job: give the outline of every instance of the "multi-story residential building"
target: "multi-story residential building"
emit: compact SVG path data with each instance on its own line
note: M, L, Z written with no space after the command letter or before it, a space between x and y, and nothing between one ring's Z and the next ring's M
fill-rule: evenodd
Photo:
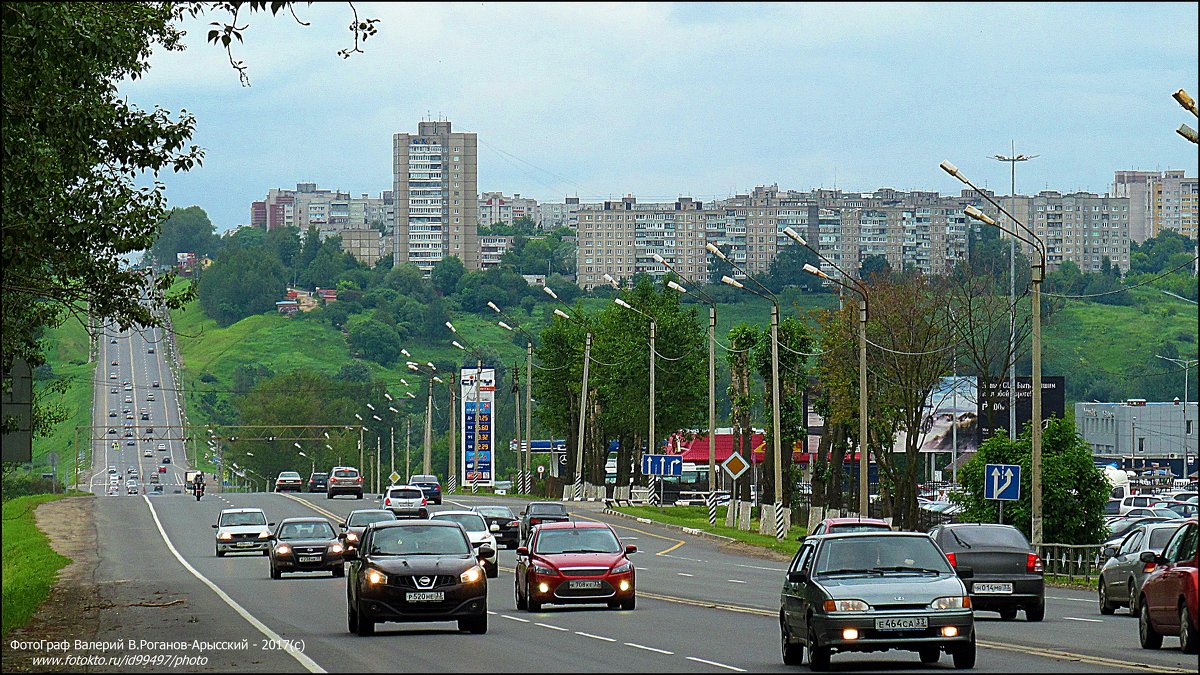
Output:
M361 262L372 268L385 252L383 246L384 238L380 231L374 228L366 228L364 229L344 229L337 233L341 238L342 250L352 254Z
M1166 229L1172 229L1196 241L1198 212L1197 189L1197 177L1185 177L1185 172L1180 170L1161 171L1116 171L1112 188L1113 196L1129 198L1129 221L1130 239L1140 243Z
M1020 205L1017 210L1027 214L1025 222L1038 236L1046 247L1048 272L1056 269L1065 261L1074 261L1082 271L1091 272L1101 270L1103 258L1108 257L1113 265L1124 271L1128 270L1130 249L1129 220L1130 199L1126 197L1114 197L1085 192L1066 194L1048 190L1033 196L1019 196L1010 199ZM1017 211L1014 216L1022 217Z
M526 218L536 223L540 215L538 208L538 203L535 199L522 197L519 193L509 197L500 192L483 192L479 198L479 227L489 227L499 224L512 225L514 221Z
M395 232L393 258L395 264L414 262L427 274L443 257L454 256L461 259L467 270L479 269L480 253L477 231L479 219L477 180L477 135L473 133L452 132L450 121L419 121L417 134L399 133L393 135L393 161L395 208Z
M701 203L683 196L672 203L638 203L633 196L626 196L619 201L611 200L596 204L580 204L579 215L576 278L580 286L588 289L606 283L602 276L607 273L617 279L629 278L642 271L660 278L667 273L666 268L653 260L653 254L658 253L685 277L706 281L708 276L705 243L709 238L706 231L706 212L701 209Z
M393 209L392 190L385 191L378 197L371 197L365 193L353 199L347 191L319 189L315 183L298 183L295 190L274 188L270 190L264 200L253 202L251 209L251 225L273 230L282 227L295 227L305 232L310 225L316 225L322 234L322 238L345 229L358 229L390 223Z
M505 253L512 248L514 236L484 235L479 237L480 251L479 265L481 269L491 269L499 266Z
M542 203L538 204L535 222L540 229L553 230L562 227L567 227L573 230L578 228L578 215L580 204L579 197L566 197L563 203Z

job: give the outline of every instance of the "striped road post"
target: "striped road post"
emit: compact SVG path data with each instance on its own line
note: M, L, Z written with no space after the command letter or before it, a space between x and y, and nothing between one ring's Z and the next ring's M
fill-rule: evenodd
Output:
M707 498L708 518L710 526L715 526L717 514L716 491L709 493Z
M448 477L447 493L453 494L456 492L457 484L457 476L453 474Z
M473 495L477 494L478 486L478 472L473 472L471 478L471 491Z
M785 522L785 517L783 503L778 501L775 505L776 535L777 540L783 540L786 538L789 527L789 523Z
M583 501L583 490L582 471L577 476L576 481L574 485L574 501Z

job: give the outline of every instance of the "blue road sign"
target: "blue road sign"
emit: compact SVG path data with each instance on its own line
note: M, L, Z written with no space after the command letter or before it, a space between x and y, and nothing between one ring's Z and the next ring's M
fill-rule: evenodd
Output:
M648 454L642 456L641 471L642 475L677 476L682 476L683 464L682 456L676 455L652 455Z
M994 500L1018 500L1020 496L1020 465L986 464L985 469L985 499Z

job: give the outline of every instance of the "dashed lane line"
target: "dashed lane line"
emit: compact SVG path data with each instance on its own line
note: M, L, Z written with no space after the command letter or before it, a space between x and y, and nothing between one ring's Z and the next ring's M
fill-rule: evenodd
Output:
M629 642L626 642L625 645L638 649L652 652L667 655L674 655L674 652Z
M575 634L585 637L608 642L613 643L617 640L610 638L596 635L580 631L575 631Z
M530 620L525 619L508 615L501 615L501 618L507 619L523 623L531 623Z
M737 672L747 672L746 670L717 662L707 660L689 656L687 659L692 661L726 669Z
M535 623L535 625L546 628L558 631L568 632L569 629L561 627L543 623Z
M1073 617L1067 616L1063 616L1064 620L1069 620L1074 621L1096 623L1103 623L1103 620L1098 619L1082 618Z

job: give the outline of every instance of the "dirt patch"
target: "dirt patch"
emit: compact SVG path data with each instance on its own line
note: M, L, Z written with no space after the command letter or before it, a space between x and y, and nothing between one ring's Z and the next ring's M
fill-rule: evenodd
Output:
M738 541L721 544L720 549L725 552L733 554L780 562L790 562L793 557L792 555L753 545Z

